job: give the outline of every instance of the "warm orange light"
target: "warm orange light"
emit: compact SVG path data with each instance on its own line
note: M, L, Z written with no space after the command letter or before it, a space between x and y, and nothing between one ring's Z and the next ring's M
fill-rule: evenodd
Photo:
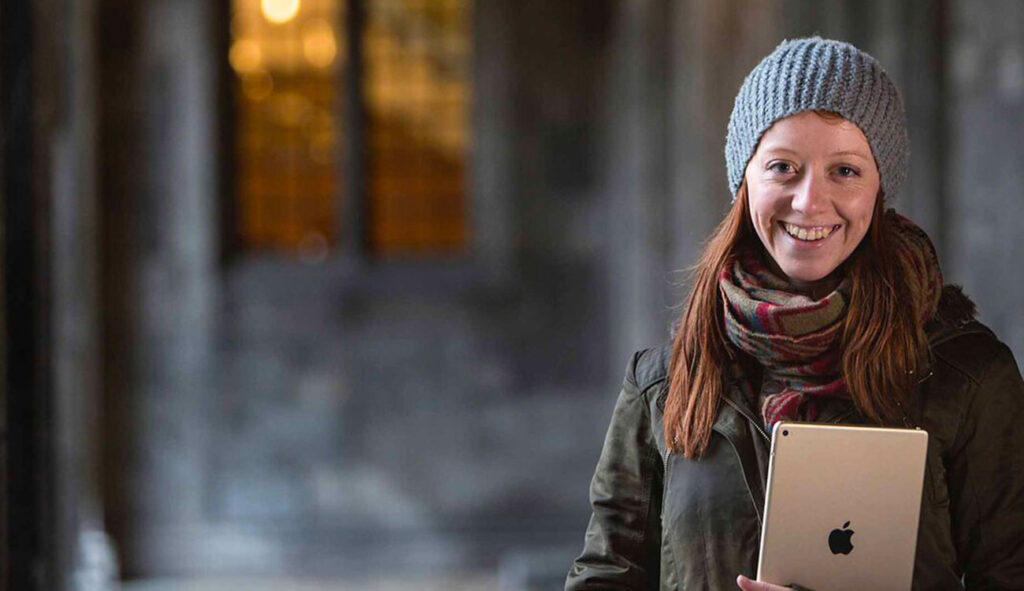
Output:
M333 29L325 19L317 18L305 25L303 32L303 52L308 62L316 67L328 67L335 59L337 48Z
M236 12L232 18L230 26L231 36L236 39L245 38L250 38L258 34L258 31L262 24L261 19L259 14L253 11L247 10L239 10L236 6Z
M234 42L231 47L229 54L229 60L234 70L240 74L250 73L260 68L262 58L262 53L260 47L255 41L243 39Z
M276 24L286 23L295 17L300 7L300 0L261 0L261 7L264 17L269 21Z
M297 127L308 121L313 114L313 105L308 98L296 92L282 92L271 98L270 113L279 125L286 127Z
M242 78L242 90L245 96L250 100L257 102L264 100L272 94L274 86L273 79L269 73L261 69L256 70L245 74Z
M310 138L308 149L310 160L319 165L326 166L334 164L335 148L335 135L331 129L315 132Z

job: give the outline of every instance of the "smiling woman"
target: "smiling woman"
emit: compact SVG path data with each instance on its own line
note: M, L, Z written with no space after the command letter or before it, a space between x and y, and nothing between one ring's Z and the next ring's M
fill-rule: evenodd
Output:
M867 232L879 195L879 174L867 139L856 125L831 112L806 111L778 121L766 131L744 177L753 226L768 254L773 270L785 275L795 287L812 295L823 295L835 287L837 281L828 277L850 256Z
M974 318L974 305L956 286L945 286L934 247L924 231L886 206L895 198L906 173L908 146L902 99L892 80L874 58L846 43L814 37L783 42L748 75L735 99L726 142L726 165L734 205L712 235L695 267L693 286L670 343L636 353L629 364L591 487L592 516L583 551L569 573L565 589L777 589L794 581L751 582L757 561L771 429L781 420L917 427L931 434L913 577L915 588L1020 588L1024 564L1024 431L1018 428L1024 414L1024 384L1010 350Z

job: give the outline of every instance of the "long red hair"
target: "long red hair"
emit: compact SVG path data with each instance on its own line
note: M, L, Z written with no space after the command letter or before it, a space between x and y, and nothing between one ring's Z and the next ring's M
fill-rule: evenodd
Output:
M867 235L840 269L851 278L851 293L841 337L841 371L855 406L864 417L878 424L893 424L905 417L903 406L917 384L916 374L926 361L927 340L916 310L907 314L907 307L914 299L902 277L918 271L901 268L899 258L880 256L889 250L890 234L884 230L883 194L879 193ZM670 449L689 458L700 457L706 449L724 391L730 358L737 354L725 334L723 306L718 284L722 271L742 245L762 248L750 220L747 190L744 183L738 191L732 208L710 237L694 270L693 286L682 312L672 346L664 414L664 435Z

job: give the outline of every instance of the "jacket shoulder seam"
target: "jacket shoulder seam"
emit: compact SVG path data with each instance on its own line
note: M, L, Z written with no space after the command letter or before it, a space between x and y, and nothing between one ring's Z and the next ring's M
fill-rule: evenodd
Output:
M665 352L666 344L659 347L651 347L637 352L634 358L634 368L632 379L640 394L646 394L648 390L662 382L667 381L667 369L663 361ZM642 365L646 366L648 365L655 366L652 371L643 371L643 381L637 379L638 369Z
M971 323L978 326L952 335L947 338L942 339L932 345L932 351L936 358L963 375L976 385L989 367L990 363L980 363L969 365L950 356L946 350L948 345L961 339L973 337L996 350L1005 347L988 329L979 323Z

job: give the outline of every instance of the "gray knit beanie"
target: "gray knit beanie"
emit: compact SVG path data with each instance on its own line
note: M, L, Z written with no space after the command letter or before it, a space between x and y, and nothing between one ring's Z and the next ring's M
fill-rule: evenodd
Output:
M879 169L882 189L888 201L895 197L906 174L908 145L904 107L897 88L877 60L848 43L814 37L783 41L748 74L737 95L728 126L725 153L729 184L734 200L747 166L762 135L776 120L807 110L832 110L857 125L867 138Z

